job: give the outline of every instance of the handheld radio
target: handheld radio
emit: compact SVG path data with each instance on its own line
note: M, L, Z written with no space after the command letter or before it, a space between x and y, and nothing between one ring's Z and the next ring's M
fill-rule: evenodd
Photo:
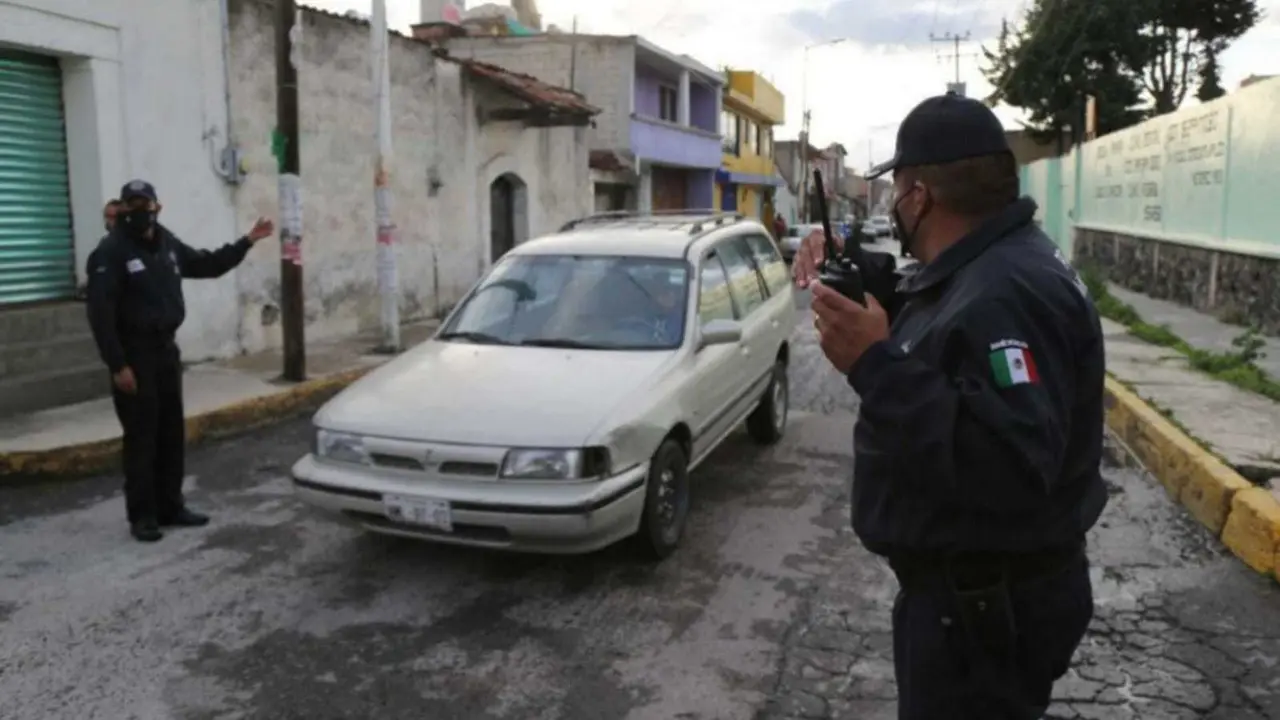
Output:
M837 253L832 234L821 171L816 169L813 172L818 205L826 243L825 252L825 260L820 270L818 279L822 284L835 290L844 296L862 305L866 305L863 279L858 265L850 253L842 254ZM846 243L858 243L858 238L847 238Z

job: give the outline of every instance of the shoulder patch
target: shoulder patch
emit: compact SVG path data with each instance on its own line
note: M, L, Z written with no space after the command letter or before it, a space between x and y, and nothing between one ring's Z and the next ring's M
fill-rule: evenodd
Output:
M1038 384L1039 376L1034 359L1026 344L1018 341L1003 341L992 344L989 359L995 385L1002 389L1025 384Z

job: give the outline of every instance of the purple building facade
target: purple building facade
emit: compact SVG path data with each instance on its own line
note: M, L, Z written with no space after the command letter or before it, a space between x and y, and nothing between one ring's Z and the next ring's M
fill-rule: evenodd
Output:
M636 43L633 110L630 119L630 151L639 175L636 203L638 210L712 209L715 171L720 167L722 151L718 123L720 115L724 75L688 57L668 52L638 37Z

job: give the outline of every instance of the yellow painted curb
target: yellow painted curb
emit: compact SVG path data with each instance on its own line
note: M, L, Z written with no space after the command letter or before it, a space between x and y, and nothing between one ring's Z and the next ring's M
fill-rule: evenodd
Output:
M1106 380L1104 396L1107 425L1131 450L1174 499L1187 508L1190 514L1222 540L1229 549L1255 570L1280 578L1280 503L1267 491L1255 486L1197 443L1150 405L1110 375Z
M1251 567L1260 572L1272 574L1280 581L1280 504L1270 492L1264 488L1254 487L1237 493L1233 500L1233 506L1221 539L1227 547Z
M265 426L316 408L325 401L372 370L372 366L305 381L270 394L242 401L185 419L187 443L192 444ZM7 477L30 478L81 476L108 470L118 464L121 440L117 438L31 452L0 453L0 480Z

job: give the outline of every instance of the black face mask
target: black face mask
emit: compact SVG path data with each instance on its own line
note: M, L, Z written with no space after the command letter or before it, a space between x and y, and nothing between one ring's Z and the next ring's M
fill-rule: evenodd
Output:
M913 246L916 240L915 236L919 229L920 224L930 209L931 204L926 198L926 203L921 213L916 219L913 227L908 231L902 218L899 208L901 204L910 194L910 192L898 198L893 204L890 214L891 220L900 239L903 256L916 256L913 252Z
M144 237L155 227L157 214L148 208L121 210L117 216L116 222L124 231L135 237Z

